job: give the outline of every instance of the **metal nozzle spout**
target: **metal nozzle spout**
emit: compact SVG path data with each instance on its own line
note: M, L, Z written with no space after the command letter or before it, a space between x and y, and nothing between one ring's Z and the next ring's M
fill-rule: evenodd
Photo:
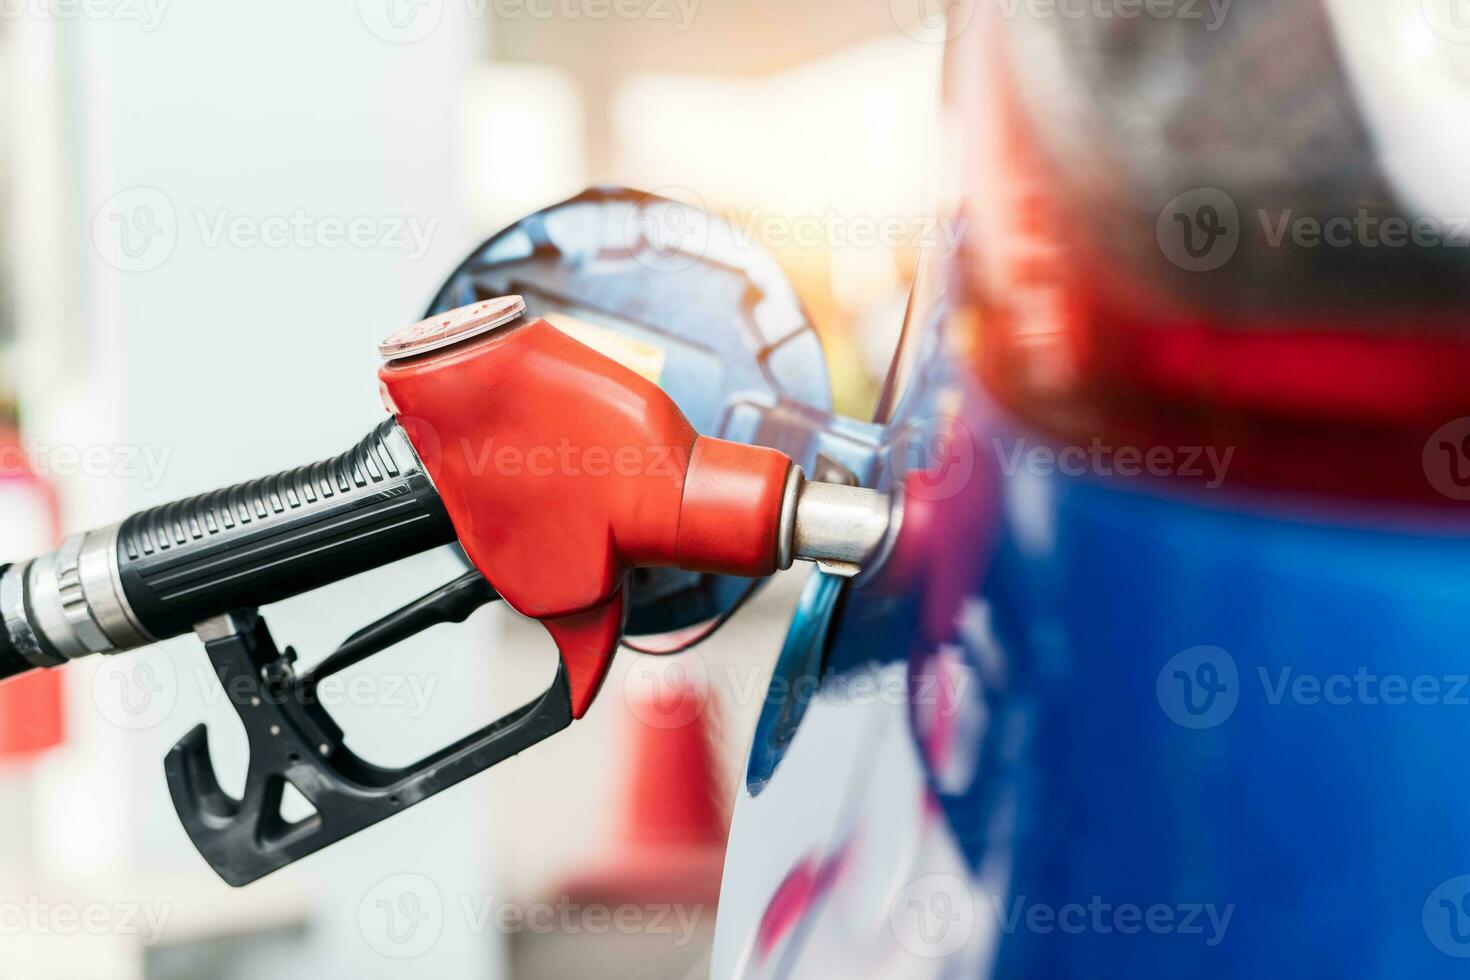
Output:
M893 521L891 497L871 489L805 480L799 468L794 468L782 524L782 567L789 567L792 559L812 561L829 574L851 577L857 575L878 551L888 536Z

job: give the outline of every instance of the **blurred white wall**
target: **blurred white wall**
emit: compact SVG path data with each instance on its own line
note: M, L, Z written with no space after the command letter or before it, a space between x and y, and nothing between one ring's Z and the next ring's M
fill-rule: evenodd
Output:
M491 22L486 5L407 0L226 4L189 0L98 0L86 9L130 10L142 18L28 15L5 22L13 182L10 237L23 338L19 368L29 434L45 448L103 449L106 472L58 474L71 528L100 525L144 506L340 452L379 418L373 343L420 312L441 279L490 231L599 180L690 190L762 235L763 223L922 217L938 48L905 39L886 8L843 10L835 0L710 5L686 36L658 23ZM564 878L616 849L629 707L617 694L636 659L623 654L603 699L572 731L421 807L244 891L225 889L194 854L167 801L161 757L194 722L207 719L226 784L243 780L243 740L192 638L140 655L70 670L72 738L37 774L38 880L0 883L4 894L168 907L167 944L198 943L199 961L152 959L153 977L502 976L505 938L481 918L487 899L543 900ZM519 702L548 677L552 645L539 627L519 623L508 643L493 612L462 629L439 630L368 666L417 684L433 701L357 706L337 712L369 754L402 762ZM454 568L439 554L286 604L270 614L277 638L313 660L357 625L449 578ZM768 669L786 623L796 578L787 575L702 654L717 689L728 668L741 672L743 700L721 689L725 775L738 779ZM832 234L779 251L825 327L904 291L893 248L839 247ZM23 946L0 936L0 977L142 978L137 943L115 937L44 936ZM399 943L383 927L409 900L431 916L431 928ZM477 45L493 31L521 61L486 65ZM860 366L836 379L849 400Z
M142 18L45 13L13 22L18 61L9 67L28 95L15 101L17 220L8 232L23 245L19 266L22 384L30 435L44 444L107 452L106 472L62 476L72 528L113 521L140 507L335 454L362 436L383 416L375 379L377 339L418 316L439 283L479 235L460 220L461 104L480 26L463 23L465 5L444 4L429 31L408 30L391 0L320 4L274 0L237 4L157 1L124 5ZM199 642L184 637L122 666L95 659L71 677L69 745L42 766L36 818L43 835L43 879L28 884L36 895L170 907L166 941L224 939L271 925L286 928L276 942L228 946L228 975L293 977L500 976L504 953L493 930L476 930L458 914L461 898L485 895L493 879L491 810L483 788L470 783L250 889L226 889L194 853L172 811L161 770L164 752L198 720L209 719L221 770L243 780L243 736L212 682ZM439 554L284 607L271 618L277 637L314 659L361 624L452 576L454 565ZM409 667L432 692L433 712L412 719L418 744L449 739L486 714L484 654L497 645L492 624L422 638ZM42 936L0 952L0 974L66 978L142 976L130 944ZM377 883L395 874L420 875L443 900L435 940L421 951L385 942L379 917L400 906ZM365 741L390 752L411 705L395 704ZM470 670L449 682L439 671L446 659Z

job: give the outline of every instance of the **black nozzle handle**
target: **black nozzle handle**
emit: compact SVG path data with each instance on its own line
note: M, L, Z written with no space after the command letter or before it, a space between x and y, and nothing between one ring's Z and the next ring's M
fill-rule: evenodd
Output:
M9 642L8 637L0 637L0 682L26 673L38 667L24 659L13 647Z
M135 514L122 523L117 540L117 576L136 624L157 641L189 632L198 624L228 612L258 608L456 540L454 529L430 478L402 430L390 418L354 448L335 458Z
M16 647L4 625L0 623L0 682L38 668L38 665L25 658ZM0 565L0 578L12 567L8 562Z

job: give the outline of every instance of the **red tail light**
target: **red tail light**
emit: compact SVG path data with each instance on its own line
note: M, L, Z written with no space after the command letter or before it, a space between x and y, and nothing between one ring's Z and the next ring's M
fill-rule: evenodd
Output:
M1008 22L968 49L995 77L966 119L975 150L969 161L971 234L961 271L975 316L972 356L983 383L1006 405L1069 444L1148 448L1212 447L1231 454L1228 484L1382 500L1446 503L1470 498L1470 251L1470 241L1387 246L1364 233L1396 215L1409 230L1419 213L1394 194L1362 122L1351 118L1352 94L1328 69L1334 62L1320 23L1298 18L1296 68L1232 94L1225 110L1211 92L1200 96L1200 118L1182 118L1148 150L1127 145L1128 126L1097 106L1110 92L1036 91L1036 63L1018 67L1019 52L1036 55L1034 36L1019 44L1006 32L1047 32L1051 55L1080 59L1079 74L1108 83L1160 67L1135 49L1144 36L1089 36L1081 47L1067 22L1022 27ZM1274 171L1259 156L1229 152L1254 139L1287 156L1300 152L1302 105L1328 101L1331 118L1313 123L1342 141L1341 172L1319 173L1321 159ZM1176 253L1170 222L1199 235L1224 219L1235 238L1214 262ZM1192 38L1200 73L1217 73L1225 60L1250 57L1239 36L1211 38ZM1320 240L1321 225L1334 217L1360 221L1340 246ZM1314 226L1320 239L1304 246L1292 235ZM1247 15L1236 36L1266 24ZM1278 18L1272 38L1289 33ZM1251 132L1236 130L1251 112Z

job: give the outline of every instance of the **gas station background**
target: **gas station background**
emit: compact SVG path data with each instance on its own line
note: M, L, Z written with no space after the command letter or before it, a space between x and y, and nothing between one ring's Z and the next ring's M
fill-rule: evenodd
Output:
M892 351L921 249L946 237L931 219L940 172L939 67L944 31L922 23L920 4L892 0L710 0L618 6L640 16L619 16L594 0L550 4L432 0L395 20L392 0L306 4L111 3L85 8L32 1L3 7L0 38L0 421L32 459L0 475L0 560L20 559L54 542L53 502L65 529L104 524L133 510L338 451L378 412L374 342L416 317L457 262L492 231L593 184L621 183L703 205L775 252L822 331L840 411L866 416ZM243 781L244 744L228 706L212 692L199 642L182 637L118 667L94 658L51 684L56 702L44 719L17 724L17 706L0 701L0 909L69 908L167 912L158 943L114 930L0 928L0 975L43 978L507 976L700 976L715 910L704 907L693 941L478 926L468 911L496 902L555 905L577 881L643 858L629 835L630 808L659 798L630 779L640 758L639 661L624 652L603 701L570 733L430 803L245 891L228 890L195 855L172 813L161 770L165 750L198 720L210 723L221 771ZM536 629L497 611L417 639L372 664L426 697L371 696L338 712L364 752L406 762L527 698L550 672L551 645ZM708 785L732 785L798 583L789 572L688 668L712 691L703 729L718 748ZM312 660L360 625L450 577L454 564L441 553L286 603L272 616L277 635ZM401 873L426 877L445 903L435 943L409 958L388 957L365 921L381 882ZM313 228L365 219L373 233L354 247L291 231L280 242L260 233L300 216ZM138 232L172 238L135 264L108 261L98 236ZM667 780L667 798L705 791Z

